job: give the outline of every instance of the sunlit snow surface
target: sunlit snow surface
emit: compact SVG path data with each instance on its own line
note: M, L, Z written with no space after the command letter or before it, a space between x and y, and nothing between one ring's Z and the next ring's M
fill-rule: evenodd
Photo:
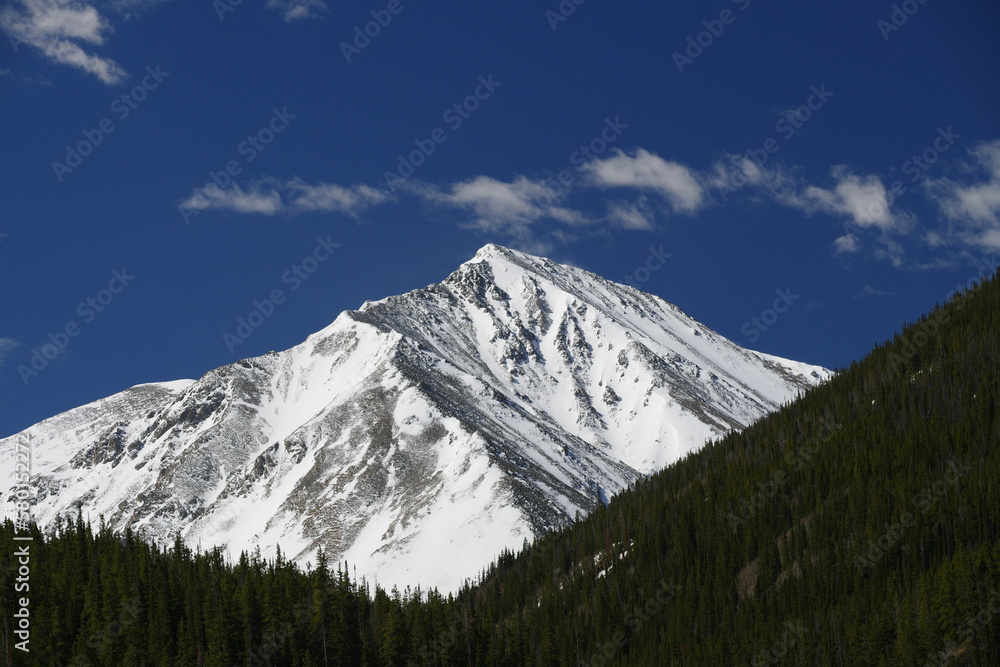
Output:
M543 530L560 526L608 499L637 478L661 468L718 435L743 427L831 375L826 369L745 350L701 325L664 300L572 268L489 244L442 283L343 312L335 322L296 347L216 369L198 380L142 385L41 422L24 432L32 437L36 521L49 527L58 515L75 517L80 507L95 525L101 516L115 529L129 525L167 546L179 531L191 547L225 546L233 558L257 545L269 557L279 544L285 556L306 564L321 546L333 561L346 559L357 573L386 587L413 585L452 590L487 566L504 547L514 550ZM4 456L0 472L0 502L12 516L13 456ZM14 436L0 441L3 451L12 451Z

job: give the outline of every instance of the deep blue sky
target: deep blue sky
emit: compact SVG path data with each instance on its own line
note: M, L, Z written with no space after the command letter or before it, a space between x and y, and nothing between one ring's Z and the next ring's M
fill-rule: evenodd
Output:
M740 345L800 360L842 368L944 298L955 286L1000 262L1000 10L981 2L913 1L895 15L891 2L767 3L757 0L627 4L588 0L558 22L559 2L448 3L245 0L221 13L219 2L14 0L0 8L0 119L4 177L0 183L0 436L138 383L197 377L217 366L296 344L360 303L438 282L489 241L540 254L622 281L626 275ZM222 337L276 288L287 298L246 341L231 348ZM297 288L283 274L315 250L318 236L341 245ZM405 182L389 190L385 177L417 141L435 149ZM22 381L34 352L68 326L77 334L44 369ZM764 332L750 322L770 309L780 288L799 298ZM374 12L389 23L362 49L344 49ZM121 269L135 277L118 294L100 293ZM672 255L652 273L639 270L659 247ZM749 151L768 158L761 169L741 159ZM219 174L231 160L239 172L230 185ZM101 313L79 303L113 296ZM263 130L263 151L241 143ZM91 153L67 164L67 147ZM927 151L934 164L918 166L911 159ZM591 141L597 155L573 154ZM735 173L747 182L729 192Z

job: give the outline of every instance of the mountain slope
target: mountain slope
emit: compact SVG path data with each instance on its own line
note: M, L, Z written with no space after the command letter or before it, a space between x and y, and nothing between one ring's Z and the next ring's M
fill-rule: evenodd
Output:
M41 525L83 509L117 529L129 526L164 544L178 531L190 545L226 545L234 555L257 544L267 553L277 545L294 561L314 560L320 546L334 559L345 558L381 584L420 584L452 590L493 560L496 554L594 509L632 483L732 429L740 429L830 376L827 370L748 351L724 339L664 301L581 270L491 245L441 283L344 312L328 327L289 350L239 362L209 372L199 380L139 386L28 428L39 453L33 470L40 490L34 514ZM13 472L5 467L0 488L12 488Z
M134 536L75 522L49 538L31 529L31 651L16 664L37 665L301 665L656 667L667 665L878 665L991 667L1000 663L1000 379L1000 282L995 277L915 323L816 390L738 433L727 435L626 490L579 522L548 533L517 554L503 552L480 580L451 597L421 590L390 594L321 561L307 573L288 561L246 557L228 565L219 550L195 555L180 542L165 552ZM18 573L14 524L0 526L0 578ZM13 625L18 594L10 583L0 586L0 622Z

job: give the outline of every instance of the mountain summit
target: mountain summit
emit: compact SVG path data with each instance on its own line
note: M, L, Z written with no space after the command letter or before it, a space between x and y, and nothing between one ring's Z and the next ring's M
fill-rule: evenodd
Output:
M131 528L167 545L178 532L191 547L225 546L233 557L255 547L305 563L322 547L331 561L347 559L363 575L385 587L415 585L452 590L486 566L501 552L592 509L630 484L730 430L740 429L831 376L826 369L746 350L705 327L662 299L576 268L489 244L440 283L344 312L330 325L293 348L221 367L196 380L142 385L43 421L26 430L34 442L35 518L43 528L60 516L101 515L113 529ZM0 500L12 503L13 469L0 471Z

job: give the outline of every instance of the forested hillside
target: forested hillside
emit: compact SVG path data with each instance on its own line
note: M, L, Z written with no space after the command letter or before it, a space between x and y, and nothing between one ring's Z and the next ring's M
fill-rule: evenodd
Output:
M548 534L518 554L502 554L489 572L452 599L423 591L384 591L353 579L348 568L322 562L307 573L286 562L246 555L229 564L219 552L193 553L178 541L166 553L131 534L119 535L79 522L32 532L30 592L15 592L14 524L3 526L0 568L6 575L0 594L7 665L293 666L340 665L995 665L1000 663L1000 286L995 277L926 316L816 390L738 434L730 435L645 480L564 531ZM14 648L17 598L30 597L30 654Z

